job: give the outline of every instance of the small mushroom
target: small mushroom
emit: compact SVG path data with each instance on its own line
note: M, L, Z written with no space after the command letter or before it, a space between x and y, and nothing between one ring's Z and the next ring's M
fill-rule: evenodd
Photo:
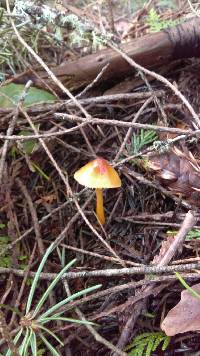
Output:
M78 170L74 175L75 180L80 184L86 187L91 188L95 188L96 192L96 214L100 223L103 225L105 223L105 219L103 201L103 195L102 188L114 188L121 187L121 181L118 174L114 168L104 159L100 158L96 158L96 159L90 162Z

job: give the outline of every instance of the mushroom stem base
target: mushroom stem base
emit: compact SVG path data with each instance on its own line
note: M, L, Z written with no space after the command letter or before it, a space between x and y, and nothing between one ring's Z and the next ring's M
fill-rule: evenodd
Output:
M99 221L102 225L105 224L105 218L103 202L103 193L102 189L96 188L96 214L98 218Z

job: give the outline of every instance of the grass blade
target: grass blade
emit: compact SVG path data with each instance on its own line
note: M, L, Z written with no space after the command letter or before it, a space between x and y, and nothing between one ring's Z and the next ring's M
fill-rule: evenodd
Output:
M176 275L179 280L183 286L184 287L195 297L200 300L200 294L198 293L188 285L182 277L178 272L175 272Z

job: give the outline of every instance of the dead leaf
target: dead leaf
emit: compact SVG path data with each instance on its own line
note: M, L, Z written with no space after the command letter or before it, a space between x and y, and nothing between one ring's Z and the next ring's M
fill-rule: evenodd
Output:
M161 329L165 332L167 336L173 336L177 334L186 332L191 331L195 331L200 330L200 300L192 295L188 290L181 291L181 299L179 303L173 308L169 312L161 324ZM200 293L200 283L199 283L192 286L192 287L196 292Z
M34 203L36 204L41 204L45 203L52 204L56 199L57 198L55 193L53 193L46 196L43 196Z
M156 178L159 180L160 184L164 186L170 190L175 194L181 195L187 199L191 203L200 206L200 169L198 161L195 158L190 151L183 152L180 148L174 146L171 150L165 153L161 154L156 154L148 159L147 165L148 169L154 172Z

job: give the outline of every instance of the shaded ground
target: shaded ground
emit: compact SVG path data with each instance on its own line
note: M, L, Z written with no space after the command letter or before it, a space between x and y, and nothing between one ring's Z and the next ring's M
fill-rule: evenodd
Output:
M125 345L129 344L134 337L144 332L153 332L160 331L160 324L167 312L179 300L182 287L172 272L164 272L153 285L154 291L146 301L144 291L148 281L147 275L141 274L114 276L98 275L98 271L118 268L150 266L159 252L163 242L176 234L189 208L193 208L198 219L199 213L195 205L163 184L154 173L146 168L146 149L152 146L155 140L165 141L176 136L151 130L132 128L127 136L128 127L124 127L124 122L131 122L137 114L137 123L184 129L193 129L191 115L176 95L161 82L137 73L135 77L138 85L133 85L129 92L133 94L132 98L125 99L122 85L120 98L115 95L113 100L103 99L104 92L112 88L112 82L91 88L82 97L81 105L92 118L102 119L78 128L82 115L76 105L66 101L63 107L62 102L67 96L60 96L61 102L37 106L17 112L12 108L0 108L1 135L23 135L24 130L35 135L29 124L34 124L37 132L43 136L34 146L34 152L26 152L20 140L7 140L1 136L1 160L0 169L1 185L0 198L1 202L0 213L1 235L7 237L2 242L0 268L0 303L4 305L3 311L11 330L15 330L19 324L19 319L7 306L15 307L23 314L32 279L25 272L27 267L32 271L36 271L44 251L51 243L60 237L59 246L45 263L45 270L50 278L61 269L59 254L65 252L65 262L77 258L76 265L69 270L74 272L89 271L96 271L98 276L69 279L69 287L72 293L96 284L102 284L100 291L107 291L102 297L91 293L91 298L80 304L80 309L86 319L97 323L96 332L116 346L128 319L135 314L135 321ZM122 188L104 191L106 222L104 228L98 224L95 214L95 199L94 192L77 184L73 177L75 171L97 155L104 158L116 166L122 181ZM97 342L92 334L83 326L56 322L51 325L52 330L57 331L65 345L65 351L53 340L53 344L62 355L110 355L111 351L102 343ZM164 76L179 89L189 101L195 111L199 115L199 59L172 62L165 70ZM197 332L173 336L166 352L158 348L152 355L185 355L200 350L200 339ZM55 45L49 51L41 40L39 53L48 65L59 64L69 57L73 59L84 54L84 50L90 52L91 48L78 46L73 49ZM198 263L199 240L190 235L176 255L173 264L180 265L193 262ZM162 4L154 7L163 14L161 18L174 20L189 11L188 6L177 3L177 9L173 13ZM142 36L149 31L144 11L125 38ZM192 152L198 163L199 147L199 138L194 138L178 145L179 149ZM66 286L60 282L50 303L57 302L66 298ZM30 53L22 59L14 66L17 74L30 63ZM13 79L12 62L3 62L1 72L6 71L5 79ZM198 280L198 271L186 271L188 284ZM99 20L97 8L90 6L88 12L97 26ZM37 288L37 299L47 287L47 281L41 280ZM74 308L66 313L66 317L81 318ZM108 8L103 8L101 14L105 23L108 15ZM56 117L55 113L69 114L68 118ZM128 27L126 20L130 14L125 13L123 26ZM15 114L17 118L10 133L11 122ZM119 6L113 6L113 11L119 14ZM138 116L138 111L145 102L144 110ZM119 287L134 282L139 282L133 286ZM70 115L78 117L77 121L70 120ZM1 345L1 353L5 353L5 344ZM24 272L21 278L18 272L21 268ZM107 20L106 27L110 29L111 24ZM4 251L11 243L12 249ZM78 205L74 203L73 197L77 198ZM48 139L45 134L53 134ZM100 101L91 98L101 97ZM199 221L195 225L198 231ZM121 121L116 126L115 120ZM160 151L153 151L162 156ZM110 119L110 123L102 121ZM6 149L4 142L8 142ZM39 348L43 349L42 343Z

